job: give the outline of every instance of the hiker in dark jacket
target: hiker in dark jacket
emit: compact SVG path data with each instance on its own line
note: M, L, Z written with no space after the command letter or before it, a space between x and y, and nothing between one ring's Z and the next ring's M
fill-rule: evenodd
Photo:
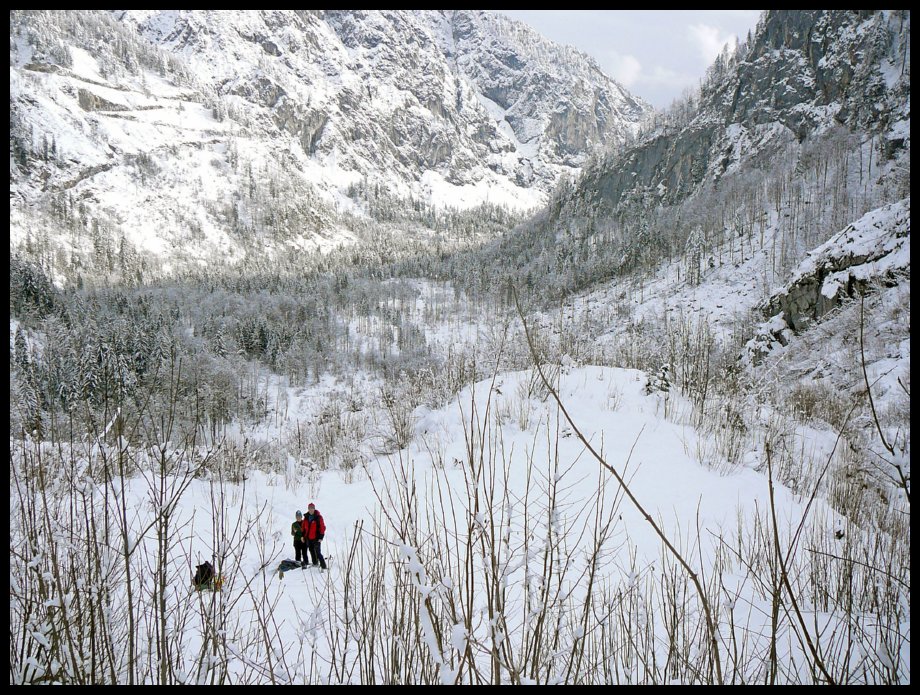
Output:
M292 523L291 529L291 533L295 550L295 558L297 562L302 564L302 566L306 566L307 554L307 546L304 538L303 529L303 517L302 513L299 509L296 513L296 521Z
M307 515L304 517L302 526L303 534L313 565L319 564L322 570L328 569L326 563L321 551L321 541L323 540L326 529L324 519L313 503L309 503Z

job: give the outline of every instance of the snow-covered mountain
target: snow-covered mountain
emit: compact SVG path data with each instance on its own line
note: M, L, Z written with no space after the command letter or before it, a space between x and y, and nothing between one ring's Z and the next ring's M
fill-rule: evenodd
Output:
M487 203L521 211L542 204L562 173L576 173L591 152L631 136L651 109L602 73L592 58L546 40L522 24L485 12L116 11L103 12L17 13L11 17L10 70L12 236L14 245L36 244L33 226L39 211L57 210L139 251L165 258L184 256L204 262L215 256L234 258L245 254L239 239L254 233L260 248L329 246L352 237L357 223L345 217L391 219L424 206L464 209ZM65 253L80 253L80 241L61 244Z
M716 274L722 276L726 287L750 286L759 300L785 284L805 254L869 211L905 198L910 189L910 14L897 12L766 12L754 34L732 55L724 54L713 64L699 91L664 114L657 114L634 142L590 164L573 186L561 187L548 207L490 249L498 267L512 256L519 286L531 287L535 278L542 278L541 288L561 295L615 278L638 274L648 279L663 270L665 260L684 265L673 274L693 292Z
M566 317L583 332L594 331L604 359L653 372L666 363L681 374L682 387L692 390L713 362L730 371L747 364L750 376L772 383L782 373L784 387L801 382L803 392L819 385L835 397L857 400L864 396L863 359L870 374L882 368L900 376L909 373L909 327L905 311L910 299L910 111L909 12L766 12L751 38L713 64L699 92L657 117L632 143L589 165L573 185L560 188L548 208L478 253L475 273L487 277L483 284L513 287L539 304L549 295L566 304ZM873 327L862 354L852 350L862 325ZM706 358L694 363L686 346L696 340ZM833 344L849 348L829 359L827 352Z

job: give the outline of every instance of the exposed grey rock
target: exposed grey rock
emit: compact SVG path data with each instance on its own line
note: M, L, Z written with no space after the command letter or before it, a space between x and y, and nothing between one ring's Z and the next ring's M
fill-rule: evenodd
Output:
M271 111L271 119L280 130L298 138L304 151L320 160L335 155L336 168L376 178L395 173L413 188L430 171L457 185L476 183L489 171L516 185L549 193L561 173L578 169L595 149L628 137L652 109L606 76L592 59L570 48L555 45L516 21L481 11L406 12L402 11L262 11L227 13L201 11L125 12L116 15L151 41L194 62L200 79L221 95L230 95Z
M87 111L123 111L127 110L125 106L111 102L85 89L78 89L78 100L81 107Z
M265 76L257 76L247 81L238 81L226 92L234 95L243 97L257 104L270 108L274 108L287 93L283 88Z
M65 210L76 226L95 224L106 234L122 233L146 254L184 261L192 254L230 256L253 236L267 235L274 254L290 247L328 249L354 240L367 214L381 221L411 220L414 226L439 224L427 205L469 208L483 203L530 210L548 197L561 175L575 175L596 149L631 135L651 108L629 95L586 56L548 41L520 23L484 12L119 10L115 11L14 11L10 16L11 226L19 226L15 244L28 236L34 210ZM89 254L89 243L67 241L68 253ZM68 200L49 200L66 190Z
M792 332L800 332L846 301L864 294L871 285L894 285L909 268L910 200L906 201L882 209L884 222L880 223L872 243L856 243L867 224L866 217L843 230L820 248L814 251L786 287L772 296L764 308L766 318L780 315Z
M803 140L817 130L842 124L850 128L883 134L899 119L909 116L909 62L902 76L894 75L896 66L883 68L883 63L900 51L902 17L886 11L786 11L767 11L741 60L732 68L714 66L697 102L685 107L686 114L672 115L659 129L652 131L622 155L613 158L584 180L575 195L597 202L597 214L612 214L634 191L653 191L655 203L677 203L695 191L702 182L717 180L728 166L732 140L728 135L729 125L752 130L764 126L782 127L776 137L749 149L744 157L767 164L771 155L790 142ZM891 152L904 145L904 136L895 134L888 140Z
M485 97L507 112L505 118L521 143L540 140L541 150L569 164L577 165L583 162L585 153L595 147L623 140L628 131L613 126L618 122L638 123L649 111L648 105L627 93L623 88L605 76L595 62L572 49L549 44L526 26L488 12L445 12L446 31L440 33L445 50Z
M777 343L786 346L794 334L800 333L845 303L866 294L871 288L897 285L910 275L910 198L903 201L874 210L832 237L803 261L787 285L773 294L762 309L766 322L762 324L756 336L748 343L747 353L756 365Z

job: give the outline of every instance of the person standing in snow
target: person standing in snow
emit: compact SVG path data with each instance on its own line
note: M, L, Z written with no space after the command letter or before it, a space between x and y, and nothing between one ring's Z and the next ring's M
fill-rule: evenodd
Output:
M314 566L318 564L323 571L327 569L325 560L321 552L321 545L326 529L324 519L313 503L311 502L308 506L307 514L303 521L302 529L304 538L310 553L311 559Z
M303 566L306 566L307 554L307 548L303 532L303 517L302 513L299 509L296 513L296 520L292 524L291 529L291 533L295 550L295 560Z

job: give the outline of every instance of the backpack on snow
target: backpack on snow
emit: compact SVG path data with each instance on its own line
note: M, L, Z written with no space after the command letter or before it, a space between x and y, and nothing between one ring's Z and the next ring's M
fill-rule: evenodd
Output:
M193 584L196 589L200 591L207 588L212 588L215 577L214 567L207 560L203 564L196 566L196 572L193 577Z
M280 562L278 566L277 571L279 573L279 577L283 578L284 573L291 570L298 569L302 569L302 565L294 560L286 559Z

